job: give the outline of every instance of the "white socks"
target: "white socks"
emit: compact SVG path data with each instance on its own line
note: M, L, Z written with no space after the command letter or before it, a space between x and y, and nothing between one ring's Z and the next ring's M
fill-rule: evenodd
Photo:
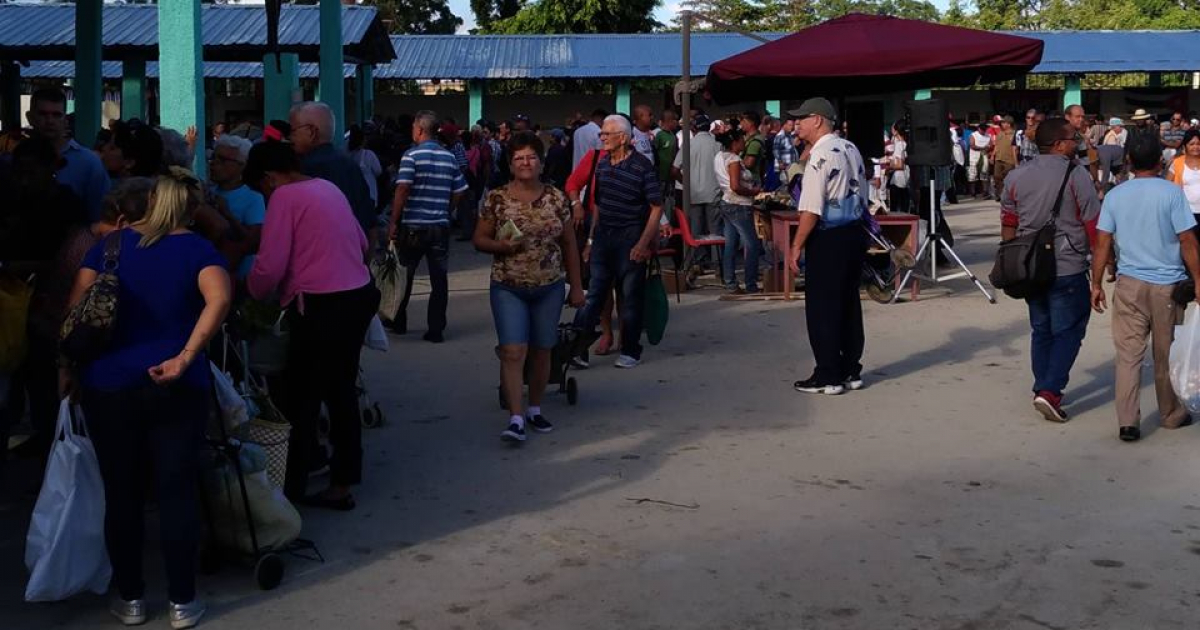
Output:
M529 406L526 412L526 418L533 418L541 414L541 410L540 406Z
M524 416L518 415L512 415L510 418L510 424L515 424L521 427L523 427L525 423L525 419Z

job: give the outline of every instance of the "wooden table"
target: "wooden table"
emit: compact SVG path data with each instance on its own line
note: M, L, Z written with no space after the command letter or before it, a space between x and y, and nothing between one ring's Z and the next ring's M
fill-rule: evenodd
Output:
M800 219L800 212L792 210L775 210L770 212L771 220L771 240L783 263L783 285L772 287L773 292L781 293L784 300L791 300L795 281L790 265L792 241ZM906 249L915 256L917 252L919 219L916 215L897 213L875 216L885 238L899 248ZM919 283L915 278L912 283L911 298L916 301L919 291ZM897 273L894 280L898 289L902 274Z

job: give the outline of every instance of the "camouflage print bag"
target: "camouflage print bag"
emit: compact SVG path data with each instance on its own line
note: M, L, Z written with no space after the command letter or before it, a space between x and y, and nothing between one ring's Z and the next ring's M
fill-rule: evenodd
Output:
M104 248L103 269L93 284L87 289L82 298L70 311L64 321L60 333L60 352L66 358L77 363L85 363L95 359L104 352L110 342L115 329L118 306L119 280L117 275L121 243L121 231L115 231L106 238Z

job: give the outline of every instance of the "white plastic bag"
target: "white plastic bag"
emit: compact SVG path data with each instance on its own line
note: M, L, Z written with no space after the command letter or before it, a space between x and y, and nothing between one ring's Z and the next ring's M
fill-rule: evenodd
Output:
M250 416L246 402L235 387L230 376L219 369L216 365L210 361L210 369L213 377L214 387L222 419L227 430L232 432L249 420Z
M1175 392L1184 406L1192 413L1200 413L1200 306L1194 302L1187 307L1183 324L1175 327L1175 334L1169 357L1170 379Z
M25 593L26 602L59 601L84 591L102 594L107 591L111 575L111 567L105 546L104 529L105 506L104 489L96 454L87 432L82 410L63 399L60 408L55 441L51 450L42 488L33 513L26 541L25 563L31 575Z
M383 352L387 352L390 346L387 334L379 316L375 314L369 325L364 342L365 346L371 349Z

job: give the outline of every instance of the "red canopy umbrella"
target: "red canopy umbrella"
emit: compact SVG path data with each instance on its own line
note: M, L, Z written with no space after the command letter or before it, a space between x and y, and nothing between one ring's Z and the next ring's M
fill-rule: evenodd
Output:
M707 82L709 92L719 104L764 100L796 99L819 95L833 97L968 85L1010 80L1026 73L1041 61L1044 46L1042 40L892 17L852 13L805 29L710 65Z

